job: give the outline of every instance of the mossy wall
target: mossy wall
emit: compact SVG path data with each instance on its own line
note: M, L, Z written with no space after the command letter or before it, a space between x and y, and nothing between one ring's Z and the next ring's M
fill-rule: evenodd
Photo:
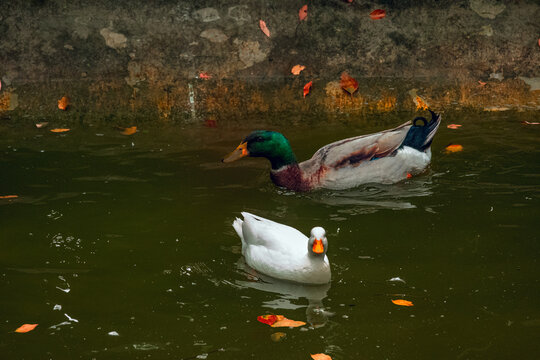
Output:
M503 110L509 108L536 110L540 108L540 4L534 0L497 1L493 0L424 1L388 0L375 2L356 0L283 1L239 0L176 1L44 0L23 1L5 0L0 3L0 110L1 116L57 116L57 100L69 95L72 115L78 117L147 116L186 121L251 116L261 113L302 112L309 111L366 113L413 109L415 94L422 96L434 108L472 108L486 110ZM339 77L344 70L360 82L359 90L351 97L339 87ZM373 21L369 14L376 9L385 9L386 17ZM290 70L297 63L306 67L299 75L293 75ZM308 17L300 22L299 9L308 4ZM303 86L313 80L312 92L304 99ZM264 20L270 32L269 38L259 28L259 20Z

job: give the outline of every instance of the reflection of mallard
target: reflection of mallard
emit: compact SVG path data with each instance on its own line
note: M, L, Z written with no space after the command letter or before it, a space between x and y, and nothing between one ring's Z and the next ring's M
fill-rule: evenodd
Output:
M331 278L330 264L326 255L328 244L324 229L320 227L312 228L310 239L294 228L242 211L243 220L238 218L233 222L233 226L242 241L242 252L246 260L246 263L257 271L275 278L309 284L324 284L329 282Z
M250 133L233 152L224 158L222 162L231 162L246 156L267 158L271 164L271 179L276 185L297 191L307 191L319 188L340 189L350 188L366 183L394 183L421 172L426 168L431 159L430 145L441 121L441 117L430 110L432 118L429 122L424 117L416 117L412 123L408 122L395 128L368 135L363 135L338 141L325 146L318 150L311 159L298 163L287 139L279 132L261 130Z

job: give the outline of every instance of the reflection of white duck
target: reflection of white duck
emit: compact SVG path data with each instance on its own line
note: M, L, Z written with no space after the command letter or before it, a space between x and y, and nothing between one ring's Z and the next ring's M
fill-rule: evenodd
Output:
M238 218L233 222L233 226L242 241L242 252L248 265L259 272L275 278L308 284L324 284L330 282L331 276L330 264L326 255L328 244L324 229L320 227L312 228L310 238L308 238L299 231L293 228L246 212L242 212L243 220Z

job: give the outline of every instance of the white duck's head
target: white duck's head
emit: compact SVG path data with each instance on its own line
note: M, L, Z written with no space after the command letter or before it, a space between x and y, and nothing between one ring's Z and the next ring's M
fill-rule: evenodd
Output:
M328 243L325 230L321 227L315 227L311 230L311 234L308 243L308 253L313 256L317 256L324 257L327 251Z

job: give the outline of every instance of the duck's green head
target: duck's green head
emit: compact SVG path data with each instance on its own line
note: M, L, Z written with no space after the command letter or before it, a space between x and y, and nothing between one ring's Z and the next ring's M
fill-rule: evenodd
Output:
M296 159L288 141L281 133L272 131L260 130L253 132L246 137L237 148L222 160L224 162L231 162L247 156L254 157L264 157L270 160L273 169L278 169L286 165L296 163Z

